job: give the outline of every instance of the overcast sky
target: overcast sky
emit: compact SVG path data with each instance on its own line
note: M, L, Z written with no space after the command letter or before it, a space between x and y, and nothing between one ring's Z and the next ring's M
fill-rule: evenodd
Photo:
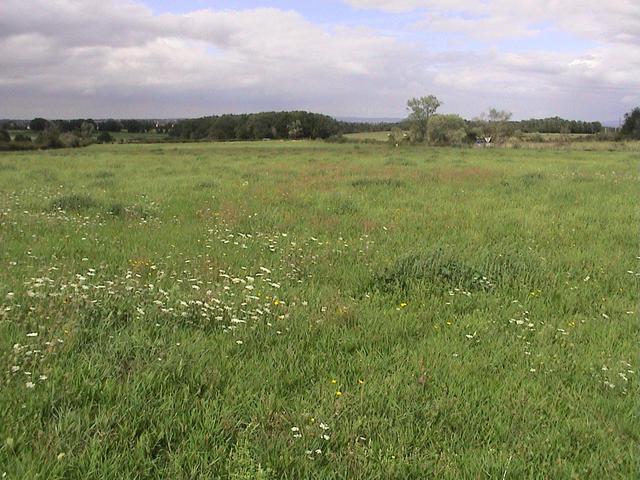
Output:
M443 111L474 117L490 107L511 110L516 118L555 116L588 120L615 121L640 102L640 0L264 0L189 0L0 0L0 118L65 117L180 117L271 110L303 109L339 116L378 117L404 117L407 97L434 94L444 102Z

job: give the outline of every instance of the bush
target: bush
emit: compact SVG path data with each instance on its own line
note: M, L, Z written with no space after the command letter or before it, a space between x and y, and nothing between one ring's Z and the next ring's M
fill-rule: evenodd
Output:
M428 126L428 138L431 143L438 145L460 145L464 143L467 137L466 126L464 119L457 115L435 115L430 120Z
M65 147L60 138L60 135L58 130L54 128L47 128L37 137L36 142L40 147L45 148L60 148Z
M61 134L59 138L64 147L80 147L82 138L74 133L68 132L62 134Z
M102 131L97 137L97 142L100 143L111 143L114 141L114 137L108 132L106 131Z
M11 141L11 137L8 131L6 130L0 130L0 142L9 142Z
M14 138L14 142L25 143L31 143L32 139L30 135L25 134L21 133L18 133Z
M93 139L90 137L86 137L81 134L69 132L66 132L60 135L60 140L63 146L67 148L76 148L85 146L89 145L93 143Z

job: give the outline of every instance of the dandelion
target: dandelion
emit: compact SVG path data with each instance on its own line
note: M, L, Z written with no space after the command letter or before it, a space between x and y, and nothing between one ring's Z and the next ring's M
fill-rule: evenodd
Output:
M332 384L336 384L337 382L337 380L336 379L332 379L331 382Z
M339 389L338 392L337 390L335 394L336 396L337 397L343 396L342 395L342 393Z

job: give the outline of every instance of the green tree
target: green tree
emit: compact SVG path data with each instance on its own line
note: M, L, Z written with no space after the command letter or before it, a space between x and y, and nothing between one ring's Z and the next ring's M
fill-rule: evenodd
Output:
M622 135L626 137L636 139L640 139L640 107L636 107L630 112L625 115L625 120L621 130Z
M438 98L432 95L409 99L407 105L407 109L410 113L408 118L411 126L412 136L413 140L420 142L426 138L428 127L430 117L434 115L438 109L442 104Z
M428 131L428 138L431 143L439 145L459 145L463 143L467 137L466 124L463 118L457 115L434 115L429 122Z
M492 108L486 113L481 114L480 118L475 120L477 128L483 137L491 137L494 142L502 140L512 135L514 129L511 121L512 113L504 110L499 110Z
M0 130L0 142L9 142L11 141L11 137L8 131L3 129L4 130Z
M302 122L298 119L294 120L294 121L287 125L288 135L289 139L296 139L302 137L303 133Z
M49 126L49 122L46 119L38 117L30 121L29 126L30 130L35 131L39 131L37 132L43 131Z

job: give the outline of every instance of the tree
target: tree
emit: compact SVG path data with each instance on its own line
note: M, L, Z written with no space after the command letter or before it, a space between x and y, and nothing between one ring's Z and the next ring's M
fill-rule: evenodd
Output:
M625 120L621 130L623 136L635 139L640 139L640 107L636 107L630 112L625 115Z
M49 123L46 119L38 117L30 121L29 126L30 130L35 131L44 131L49 125Z
M466 124L463 118L457 115L434 115L429 122L428 131L428 138L431 143L439 145L459 145L463 143L467 137Z
M8 131L3 129L4 130L0 130L0 142L9 142L11 141L11 137Z
M406 109L410 111L409 118L413 139L420 142L424 140L426 136L430 117L434 115L437 110L442 104L433 94L425 97L415 98L408 100Z
M297 119L287 125L288 135L289 139L297 139L301 137L302 137L303 132L301 120Z
M83 121L80 128L80 131L83 137L91 137L93 134L95 130L95 123L92 121Z
M498 141L503 139L512 135L514 129L510 121L513 113L503 110L499 110L492 108L486 113L482 113L480 117L475 120L476 126L483 137L491 137L493 140Z
M111 119L109 119L99 124L99 130L103 131L112 132L120 132L122 129L122 124L118 121Z
M504 110L498 110L494 108L491 108L488 113L488 122L507 122L512 118L512 113Z

